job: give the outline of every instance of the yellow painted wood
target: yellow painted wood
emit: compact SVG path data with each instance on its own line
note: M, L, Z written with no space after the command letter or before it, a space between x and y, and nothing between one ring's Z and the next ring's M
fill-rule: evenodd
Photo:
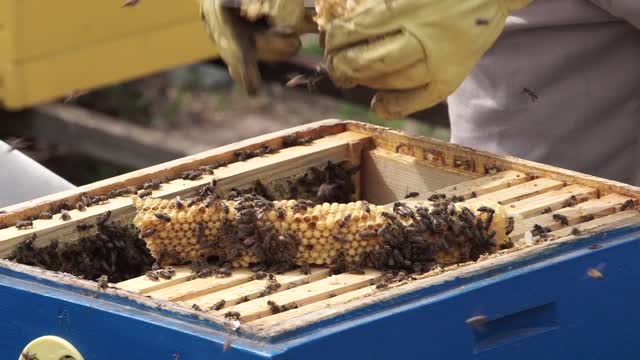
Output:
M216 56L216 49L209 41L198 13L197 1L158 0L141 2L135 7L121 8L121 0L108 0L97 2L74 0L59 2L32 0L0 0L0 99L6 109L19 109L68 95L73 92L96 88Z

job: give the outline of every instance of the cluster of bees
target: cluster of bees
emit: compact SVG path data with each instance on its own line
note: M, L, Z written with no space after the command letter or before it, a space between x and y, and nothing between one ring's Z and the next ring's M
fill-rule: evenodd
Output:
M34 242L36 238L34 234L27 240L17 246L10 259L23 264L35 266L48 270L64 272L86 279L100 279L103 275L116 282L123 281L140 275L154 263L154 259L148 250L144 241L139 239L137 229L130 225L120 225L107 222L108 217L104 214L102 220L96 224L97 230L95 234L83 237L76 242L71 242L62 244L57 240L52 240L47 246L35 247Z

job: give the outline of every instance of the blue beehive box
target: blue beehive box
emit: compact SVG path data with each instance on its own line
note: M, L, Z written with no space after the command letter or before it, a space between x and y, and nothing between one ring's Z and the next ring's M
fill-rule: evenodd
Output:
M635 358L637 354L632 327L640 318L633 305L640 300L634 254L638 254L640 214L635 208L640 189L625 185L523 160L484 153L430 139L412 137L382 128L354 122L325 121L241 142L9 208L0 217L0 253L8 259L25 240L42 249L56 239L60 244L73 243L93 232L77 225L94 224L110 210L109 222L130 223L135 212L130 195L113 197L83 211L70 210L71 221L54 218L34 220L31 228L17 229L14 222L36 216L64 200L73 204L84 196L98 196L123 187L137 186L162 177L173 178L187 170L233 158L236 151L268 145L279 147L292 136L315 139L309 144L289 147L269 155L232 163L198 179L167 181L150 196L165 198L187 197L215 177L221 190L244 186L259 180L269 186L283 186L290 179L327 162L348 160L361 166L355 178L355 197L377 204L389 204L414 191L424 196L435 192L500 202L516 223L510 237L515 246L470 262L434 269L430 272L379 286L383 274L371 269L362 274L330 275L328 269L316 267L307 275L297 270L275 275L282 288L267 296L259 297L267 279L255 279L248 269L235 269L230 277L193 279L189 266L178 267L172 279L155 281L143 276L108 284L6 260L0 261L0 334L0 359L17 359L27 344L48 334L67 341L53 344L71 358L101 359L327 359L449 358L453 359L570 358ZM534 224L550 228L546 239L529 232ZM276 314L268 301L294 308ZM224 317L230 310L241 314L239 322ZM37 350L40 357L53 356L52 350Z

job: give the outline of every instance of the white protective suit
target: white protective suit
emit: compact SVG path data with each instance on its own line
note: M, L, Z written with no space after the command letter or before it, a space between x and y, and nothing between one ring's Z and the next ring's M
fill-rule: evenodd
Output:
M507 154L640 186L640 0L536 0L528 7L515 13L508 18L506 29L492 49L487 53L462 85L449 99L452 133L452 142L500 154Z

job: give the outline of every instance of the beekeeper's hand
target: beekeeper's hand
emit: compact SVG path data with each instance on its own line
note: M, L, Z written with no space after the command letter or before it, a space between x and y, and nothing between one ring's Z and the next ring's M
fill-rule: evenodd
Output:
M365 0L354 14L334 21L327 26L325 41L328 70L336 85L346 88L361 85L380 90L371 103L373 110L383 118L398 118L436 105L456 90L483 55L494 43L504 28L506 19L510 12L525 7L531 0Z
M221 57L228 66L232 78L243 86L248 93L252 94L256 93L260 85L261 79L258 69L258 60L273 61L283 60L296 54L301 47L300 34L317 31L317 27L313 21L312 14L305 11L303 0L201 0L200 4L201 16L205 23L211 39L216 45Z

